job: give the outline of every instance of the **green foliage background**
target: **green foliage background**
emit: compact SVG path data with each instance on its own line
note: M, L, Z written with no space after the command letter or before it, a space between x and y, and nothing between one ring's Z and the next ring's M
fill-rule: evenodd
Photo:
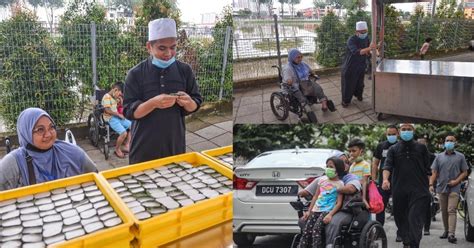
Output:
M66 124L73 116L73 111L64 110L73 110L78 106L77 96L73 89L76 84L72 77L64 51L51 38L46 29L37 22L36 16L24 10L7 21L0 23L0 52L3 56L0 61L0 108L0 113L8 129L14 129L18 115L25 109L29 107L40 107L49 113L58 125Z
M261 125L241 124L234 126L234 154L239 157L249 160L263 152L280 149L289 149L298 146L301 148L326 148L337 149L343 151L347 151L346 147L350 140L357 138L362 139L366 145L366 152L365 159L370 160L375 149L378 143L385 140L386 125L345 125L335 124L313 125L309 124L291 125ZM428 148L431 152L438 153L443 150L442 145L447 134L451 132L455 134L457 139L457 144L456 149L464 154L467 160L472 164L474 163L474 125L446 125L420 124L416 125L415 138L426 137L429 141Z

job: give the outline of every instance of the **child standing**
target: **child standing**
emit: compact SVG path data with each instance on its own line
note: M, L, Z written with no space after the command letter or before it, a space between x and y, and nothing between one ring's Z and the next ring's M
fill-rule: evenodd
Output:
M358 177L362 185L362 199L365 204L367 209L371 208L367 201L367 186L369 178L371 174L371 167L369 162L363 160L362 156L365 148L365 144L362 140L358 139L354 139L349 142L348 147L350 157L349 160L352 163L349 170L349 173L353 174Z
M299 246L301 248L323 247L324 225L329 223L331 221L332 217L342 206L343 195L337 193L337 189L344 186L343 182L340 179L346 174L344 170L344 163L340 158L333 157L326 160L326 167L327 165L325 176L320 177L318 184L318 188L312 199L310 207L309 206L310 211L304 213L303 220L307 220Z
M425 55L427 52L430 46L430 44L432 40L432 39L428 37L428 38L425 39L425 43L422 46L420 50L420 54L421 60L424 60Z

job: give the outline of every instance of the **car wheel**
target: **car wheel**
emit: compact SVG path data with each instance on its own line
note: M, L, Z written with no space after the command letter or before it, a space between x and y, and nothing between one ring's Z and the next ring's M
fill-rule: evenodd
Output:
M469 215L469 211L467 207L465 210L464 227L464 231L466 240L470 242L474 242L474 226L471 225Z
M233 242L239 246L249 246L253 244L256 238L256 236L252 234L246 233L233 233Z

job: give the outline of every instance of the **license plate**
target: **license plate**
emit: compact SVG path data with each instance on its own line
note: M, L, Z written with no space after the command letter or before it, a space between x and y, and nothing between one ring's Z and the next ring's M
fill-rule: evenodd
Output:
M261 185L263 186L257 186L256 189L256 195L259 196L275 196L273 195L282 196L296 196L298 191L298 186L296 185L290 185L286 186L280 185L269 185L265 186Z

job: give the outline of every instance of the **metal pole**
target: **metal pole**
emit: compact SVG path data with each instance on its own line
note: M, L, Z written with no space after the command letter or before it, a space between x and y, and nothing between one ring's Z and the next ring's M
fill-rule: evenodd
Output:
M282 68L281 57L280 47L279 34L278 23L277 16L276 14L272 17L274 17L274 21L276 38L277 51L278 61L278 65L280 69Z
M91 25L91 49L92 69L92 75L93 87L93 91L94 93L95 92L97 85L97 65L96 42L96 26L95 22L91 22L90 27ZM95 99L96 101L99 99ZM95 95L93 92L94 97Z
M372 55L371 60L372 66L371 70L372 82L372 107L375 111L375 82L376 78L375 77L376 65L376 61L377 53L376 49L372 49ZM377 44L377 37L376 33L377 29L377 21L378 15L377 10L377 0L372 0L372 38L371 40Z
M224 48L223 63L221 81L219 95L219 101L221 101L222 100L224 87L225 75L227 64L227 56L230 38L231 32L231 27L227 25L226 32Z
M432 9L432 14L431 18L433 19L435 14L436 2L436 0L433 0Z

